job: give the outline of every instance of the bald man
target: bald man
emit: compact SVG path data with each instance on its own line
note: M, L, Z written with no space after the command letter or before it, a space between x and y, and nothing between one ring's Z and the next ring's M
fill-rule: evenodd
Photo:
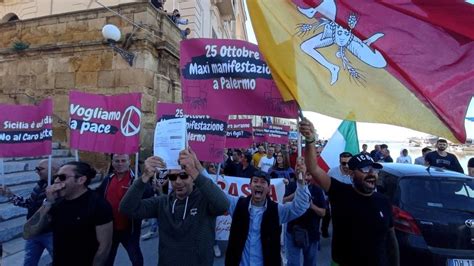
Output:
M39 178L36 185L28 198L24 198L20 196L13 194L8 187L0 188L0 195L8 197L10 202L19 207L26 208L27 210L27 219L30 219L37 210L42 206L43 202L46 197L45 190L48 185L48 160L45 159L40 161L34 170L38 174ZM52 232L48 231L44 233L27 240L25 243L25 252L24 265L37 265L45 248L53 258L53 247ZM51 176L56 174L60 166L58 162L52 159Z

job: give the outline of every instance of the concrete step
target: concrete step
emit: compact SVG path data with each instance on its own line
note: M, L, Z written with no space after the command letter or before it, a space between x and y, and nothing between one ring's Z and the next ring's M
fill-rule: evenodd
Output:
M23 184L27 183L36 182L38 179L38 175L33 171L23 171L25 172L20 172L5 174L4 177L4 183L7 187L8 186Z
M7 221L0 222L0 243L2 243L15 238L20 237L23 231L23 226L26 220L26 218L22 216L14 219L11 219Z
M28 171L33 171L38 164L39 164L41 160L48 159L46 158L38 158L34 159L30 159L19 161L18 160L14 161L5 162L4 164L5 174L17 172ZM71 161L75 160L75 158L70 156L65 156L61 157L53 157L53 160L56 160L60 165L69 161Z
M17 161L30 160L35 159L48 158L48 156L43 156L35 157L31 156L28 156L24 157L10 157L4 158L4 162ZM52 156L55 157L66 157L71 156L71 153L69 149L53 149L52 152Z
M7 202L7 203L0 204L0 221L4 221L9 220L17 217L24 216L27 214L27 210L28 209L19 207Z

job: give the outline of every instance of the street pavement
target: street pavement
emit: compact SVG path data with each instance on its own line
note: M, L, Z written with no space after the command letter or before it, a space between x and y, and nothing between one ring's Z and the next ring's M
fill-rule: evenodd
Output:
M144 266L156 266L158 261L158 236L149 240L141 241L141 249L143 253L144 257ZM330 258L330 238L326 239L322 238L320 247L320 251L318 254L318 266L329 266L331 261ZM127 266L131 265L126 252L120 245L114 265L119 266ZM214 266L224 266L224 261L225 249L227 245L227 241L217 241L221 249L222 255L220 258L215 258L214 262ZM144 228L141 232L147 232L149 228Z

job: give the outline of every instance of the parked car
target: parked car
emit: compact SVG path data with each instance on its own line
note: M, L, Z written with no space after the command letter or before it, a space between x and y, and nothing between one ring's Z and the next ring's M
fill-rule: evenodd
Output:
M379 175L377 186L378 191L388 196L392 203L393 207L394 226L399 244L401 262L401 266L418 265L463 266L474 266L474 179L466 175L434 167L407 164L385 163Z

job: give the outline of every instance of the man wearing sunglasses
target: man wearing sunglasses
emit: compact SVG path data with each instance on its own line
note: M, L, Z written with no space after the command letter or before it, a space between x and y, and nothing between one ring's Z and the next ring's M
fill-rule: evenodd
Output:
M399 265L399 258L398 245L393 226L393 219L389 200L381 194L375 191L378 172L382 165L374 162L372 158L363 154L354 155L348 162L352 184L345 184L331 177L314 163L315 149L313 145L306 145L305 156L308 162L308 169L314 179L328 194L332 209L333 225L332 256L333 262L337 265ZM303 119L300 123L299 128L301 133L305 138L306 144L315 143L315 132L313 124L308 119Z
M46 199L41 208L25 223L23 235L25 239L29 239L51 228L53 233L53 245L54 249L53 260L53 265L69 265L73 266L100 265L105 265L111 245L113 228L112 223L112 211L109 203L95 192L88 188L89 183L96 175L96 171L87 163L74 161L66 163L59 169L58 174L54 176L54 184L46 188Z
M301 157L296 166L296 176L303 175L298 180L297 186L292 203L281 204L273 202L268 195L270 191L270 175L262 171L256 171L250 179L250 195L246 197L236 197L228 195L230 203L229 213L232 217L232 221L229 238L229 242L226 254L226 266L281 265L281 259L280 255L281 247L280 243L281 225L297 218L304 214L310 205L310 194L303 178L306 171L304 164Z
M45 191L47 186L48 176L48 160L41 160L35 168L35 171L39 178L36 185L28 198L24 198L20 196L13 194L8 187L4 188L0 187L0 195L8 197L10 202L19 207L26 208L27 210L27 219L30 219L37 210L41 207L46 196ZM25 252L24 265L37 265L44 250L47 249L50 255L53 256L53 241L51 232L48 231L30 239L25 242ZM51 174L55 175L59 168L57 161L53 160L51 162Z
M119 206L120 202L135 179L135 175L130 168L130 157L126 154L113 154L112 161L113 173L106 177L96 191L109 202L112 208L114 220L113 227L114 226L112 247L106 265L113 266L119 245L121 243L126 251L133 266L142 266L144 262L143 256L140 247L141 223L141 219L131 219L127 216L119 211ZM148 198L153 196L153 189L150 183L148 183L143 198Z
M216 217L225 213L229 205L227 198L220 188L209 179L202 174L205 170L199 162L194 152L187 148L179 153L179 163L183 170L170 170L166 175L174 190L168 195L164 195L147 199L141 199L147 183L155 176L159 174L161 169L167 169L161 157L153 156L146 159L143 173L140 179L136 180L126 194L120 204L120 211L136 219L157 218L159 225L159 266L177 265L212 265L214 257L213 250L215 235L215 225Z

